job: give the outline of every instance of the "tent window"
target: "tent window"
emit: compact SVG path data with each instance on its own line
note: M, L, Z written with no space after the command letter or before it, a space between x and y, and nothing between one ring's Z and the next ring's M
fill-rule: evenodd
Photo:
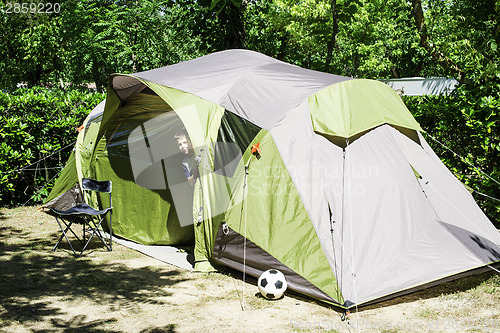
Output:
M230 162L235 159L235 157L244 153L252 141L261 129L252 123L226 110L221 119L221 125L219 129L217 140L218 144L215 146L214 155L214 170L224 170L224 176L232 177L235 170L228 170L227 166L236 164ZM220 143L231 143L226 145Z
M261 128L246 120L226 110L221 120L221 125L218 133L217 142L227 142L236 143L239 147L243 153L244 152L261 129Z

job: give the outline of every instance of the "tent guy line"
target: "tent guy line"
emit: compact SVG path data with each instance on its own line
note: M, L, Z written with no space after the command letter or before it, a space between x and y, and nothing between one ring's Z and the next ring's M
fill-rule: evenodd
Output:
M476 166L469 162L464 158L462 156L455 152L450 148L445 145L438 140L427 132L423 131L423 133L430 137L432 139L446 149L458 157L464 162L478 171L483 175L485 176L496 183L496 184L500 185L500 181L497 180L492 177Z
M54 152L47 156L42 158L37 161L26 166L22 168L8 171L7 174L16 172L20 172L30 170L30 171L43 170L61 168L63 167L52 167L46 168L26 169L32 166L37 165L41 162L58 153L66 149L75 145L76 141L73 142Z

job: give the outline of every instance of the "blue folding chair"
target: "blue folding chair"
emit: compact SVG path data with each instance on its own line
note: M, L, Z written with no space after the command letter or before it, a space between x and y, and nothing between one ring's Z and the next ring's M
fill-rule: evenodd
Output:
M52 251L56 250L64 237L66 239L76 257L81 257L84 251L87 247L95 235L100 239L108 251L112 251L112 199L111 197L112 185L111 181L98 181L86 178L82 178L82 192L89 191L100 192L109 194L109 207L99 210L95 209L86 203L79 204L67 210L59 210L55 208L49 208L56 219L62 233ZM68 236L68 231L72 233L81 244L82 246L81 252L78 255ZM102 231L102 223L109 212L109 240ZM83 227L83 239L79 238L72 228L73 224L81 224ZM91 234L86 241L86 233Z

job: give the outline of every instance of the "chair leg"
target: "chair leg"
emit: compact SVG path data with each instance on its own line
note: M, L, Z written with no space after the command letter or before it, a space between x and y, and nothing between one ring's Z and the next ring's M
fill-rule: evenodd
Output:
M87 241L83 247L79 255L80 258L87 247L88 245L95 235L98 237L107 249L108 251L112 251L111 242L111 238L109 245L104 239L104 235L100 232L99 228L101 227L103 220L104 222L104 217L99 217L100 221L92 226L93 221L90 218L89 220L85 219L84 224L88 225L88 230L92 230L90 235Z
M74 221L67 221L70 223L66 224L64 220L64 219L61 218L62 221L66 227L65 230L56 215L56 220L62 232L62 235L60 236L58 241L52 250L54 252L60 243L63 237L65 237L73 252L76 257L77 255L77 254L72 244L67 236L67 231L69 230L76 236L72 230L70 228L73 222ZM80 239L76 238L80 241Z
M88 244L89 244L93 237L93 233L92 233L83 247L79 255L77 256L80 257L81 257Z
M112 229L111 210L110 213L110 225L109 230L110 228L109 239L105 242L105 237L102 233L101 235L101 230L98 228L102 228L102 223L104 222L105 218L106 215L98 217L101 218L99 222L96 226L95 230L98 237L105 246L106 247L108 251L112 251L112 236L113 232Z
M99 219L99 223L94 223L92 216L80 216L80 220L81 218L83 223L82 229L83 237L81 240L75 233L71 227L75 221L73 220L77 217L69 218L66 221L61 215L55 215L56 220L62 232L62 233L52 250L54 252L61 242L63 238L65 238L73 252L76 257L81 257L83 253L95 235L96 235L106 247L108 251L112 251L112 235L113 233L111 219L111 213L110 216L110 232L109 243L105 240L105 236L102 234L100 229L105 218L105 216L95 216ZM77 253L70 240L68 237L68 231L70 231L81 244L82 246L81 252ZM86 236L86 232L90 232L88 239Z
M110 209L109 214L110 219L109 222L110 220L109 227L110 231L109 246L110 244L109 248L109 251L112 251L112 238L113 234L112 223L112 212Z
M66 230L63 229L59 222L60 221L57 221L60 227L63 232L60 236L57 242L54 247L53 246L52 252L55 251L58 246L63 238L66 236L65 231L66 233L69 227L66 228ZM67 237L66 238L67 240Z
M102 222L104 222L105 216L105 215L102 217L100 217L100 221L99 222L96 226L95 231L95 235L96 233L103 244L104 244L108 251L112 251L111 238L111 232L110 234L110 238L108 242L105 241L105 238L103 234L102 235L99 229L102 225ZM112 232L111 230L109 231Z
M65 231L67 234L68 230L69 230L78 241L83 245L83 243L81 239L78 236L73 230L71 227L71 226L74 222L74 220L68 220L68 223L66 223L66 220L62 217L60 215L60 218L63 223L66 227Z

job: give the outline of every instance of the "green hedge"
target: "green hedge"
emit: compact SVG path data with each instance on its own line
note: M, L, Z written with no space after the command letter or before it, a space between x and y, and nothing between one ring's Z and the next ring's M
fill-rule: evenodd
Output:
M500 198L500 185L485 176L468 164L472 164L496 180L500 180L500 122L498 118L500 110L500 90L480 88L470 91L461 88L449 96L430 96L404 97L405 103L425 131L454 152L464 158L466 162L425 134L424 137L444 163L462 182L473 189L496 198ZM486 198L478 194L473 194L481 208L495 225L500 229L500 202Z
M76 140L77 129L82 123L88 113L101 101L105 98L104 94L74 90L66 91L36 87L29 89L20 89L10 93L0 92L0 206L13 206L28 203L40 203L50 190L59 171L66 161L73 147L72 143ZM35 163L42 158L41 162ZM56 152L65 147L62 151Z

